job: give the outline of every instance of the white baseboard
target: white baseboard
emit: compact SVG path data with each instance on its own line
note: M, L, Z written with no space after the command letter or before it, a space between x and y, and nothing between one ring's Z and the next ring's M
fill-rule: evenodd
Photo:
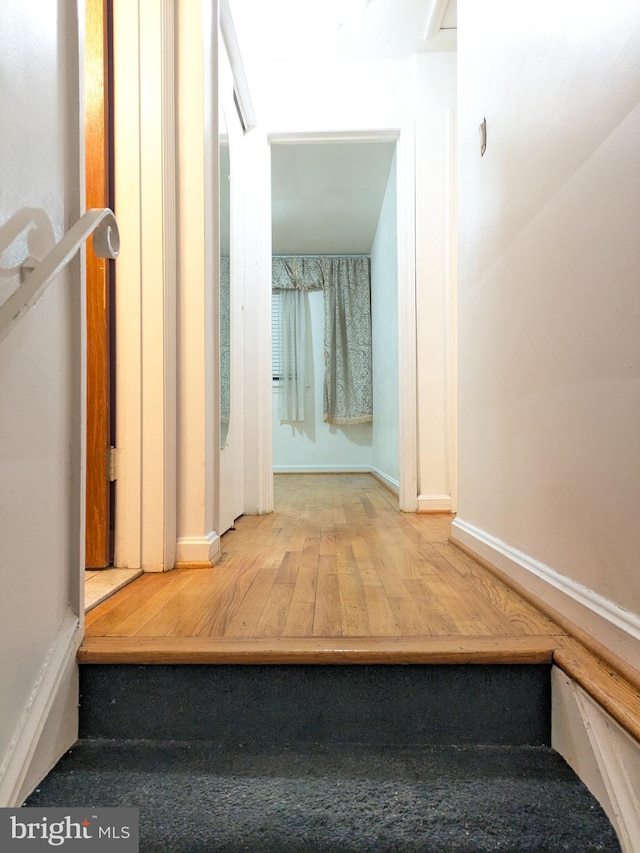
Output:
M418 512L426 513L433 512L452 512L453 504L451 495L418 495Z
M82 627L76 614L69 611L45 662L14 734L11 746L0 768L0 807L19 807L26 797L77 739L78 731L78 681L76 657L82 638Z
M640 849L640 795L637 788L637 781L640 777L640 744L633 738L577 684L557 667L552 667L552 746L564 758L601 804L616 831L624 853L638 853Z
M399 496L400 488L399 481L391 477L376 467L370 467L370 473L391 491L395 494Z
M215 531L210 531L208 534L197 537L184 537L178 538L176 545L176 564L187 564L202 565L215 562L219 554L220 548L220 539L218 535Z
M371 473L371 465L306 465L274 465L273 468L274 473L297 473L301 474L306 473Z
M452 523L451 538L519 583L545 603L559 612L624 660L636 666L640 656L640 617L624 609L593 591L485 532L458 518Z

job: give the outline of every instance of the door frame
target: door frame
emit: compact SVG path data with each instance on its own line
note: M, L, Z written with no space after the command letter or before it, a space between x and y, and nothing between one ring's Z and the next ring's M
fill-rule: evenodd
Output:
M397 206L399 385L399 506L402 511L415 512L418 506L417 383L415 188L415 129L413 119L338 128L295 130L272 130L265 135L268 144L297 144L327 142L382 142L395 140L397 148ZM271 389L269 385L269 399L255 409L256 418L247 423L249 441L258 441L261 446L255 479L264 482L266 478L272 479L272 452L273 430L271 404ZM261 204L262 216L256 218L260 232L259 242L268 253L259 266L262 276L271 272L271 205L269 192L269 204ZM247 310L261 311L263 324L270 324L270 310L265 312L263 303L270 299L270 288L256 279L252 286L261 298L247 299ZM272 492L262 489L263 503L257 507L257 512L268 512L272 507ZM270 187L270 158L262 158L269 169L268 183ZM270 327L262 336L270 339Z
M113 262L87 251L86 256L87 361L86 464L86 506L85 567L90 568L105 568L112 562L112 545L110 540L111 496L109 465L109 449L111 442L111 299ZM111 131L109 115L110 93L110 70L109 47L110 0L84 0L84 93L85 205L87 209L111 207L110 170Z
M237 101L237 85L225 40L218 48L218 115L224 126L219 128L220 135L226 131L229 151L229 175L219 174L219 188L226 179L229 183L229 237L230 288L229 299L230 321L229 328L230 366L230 415L226 440L220 443L219 476L217 495L217 531L220 536L233 527L235 520L245 512L244 492L245 380L244 350L244 244L243 211L244 207L243 128ZM217 295L218 330L221 328L221 279ZM219 352L219 363L221 368L222 360Z
M114 565L148 571L163 571L174 567L176 547L176 456L177 452L176 377L177 310L176 167L177 152L175 106L176 9L174 0L146 3L142 0L113 0L114 154L115 205L122 241L117 266L116 299L116 449L115 453L116 501Z

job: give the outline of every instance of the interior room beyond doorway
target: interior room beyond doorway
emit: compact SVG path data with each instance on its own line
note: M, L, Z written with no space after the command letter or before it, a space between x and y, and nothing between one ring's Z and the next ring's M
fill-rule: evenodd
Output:
M358 258L367 258L370 268L371 365L373 400L372 421L354 417L353 422L334 424L327 415L324 394L325 369L331 356L326 295L316 282L309 286L298 277L298 286L309 287L305 300L308 359L304 413L295 419L284 417L278 402L285 391L274 377L273 455L275 472L372 472L397 493L399 486L398 390L398 289L396 141L388 138L383 141L312 141L272 145L272 243L274 262L291 267L302 260L344 258L355 264ZM274 342L281 336L277 318L281 295L274 275ZM278 350L274 345L274 374L277 374Z

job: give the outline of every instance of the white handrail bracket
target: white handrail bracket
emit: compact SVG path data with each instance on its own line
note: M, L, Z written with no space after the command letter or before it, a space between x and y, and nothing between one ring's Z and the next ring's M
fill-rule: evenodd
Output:
M29 256L20 267L20 285L0 307L0 343L17 324L20 319L40 298L49 284L77 253L87 238L93 234L93 249L98 257L115 259L119 253L120 244L118 226L113 212L108 208L87 210L76 224L72 226L56 246L39 262Z

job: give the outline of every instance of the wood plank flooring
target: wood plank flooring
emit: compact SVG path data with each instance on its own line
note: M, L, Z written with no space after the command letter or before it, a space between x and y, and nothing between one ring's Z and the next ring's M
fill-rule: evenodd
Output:
M550 660L560 636L566 633L471 558L449 543L450 515L417 515L398 512L396 497L370 475L275 475L275 511L269 515L239 518L235 530L223 535L221 560L211 569L179 569L168 573L144 575L86 614L86 637L80 652L80 661L175 662L263 662L385 660L396 662L451 660L503 661L517 662Z

